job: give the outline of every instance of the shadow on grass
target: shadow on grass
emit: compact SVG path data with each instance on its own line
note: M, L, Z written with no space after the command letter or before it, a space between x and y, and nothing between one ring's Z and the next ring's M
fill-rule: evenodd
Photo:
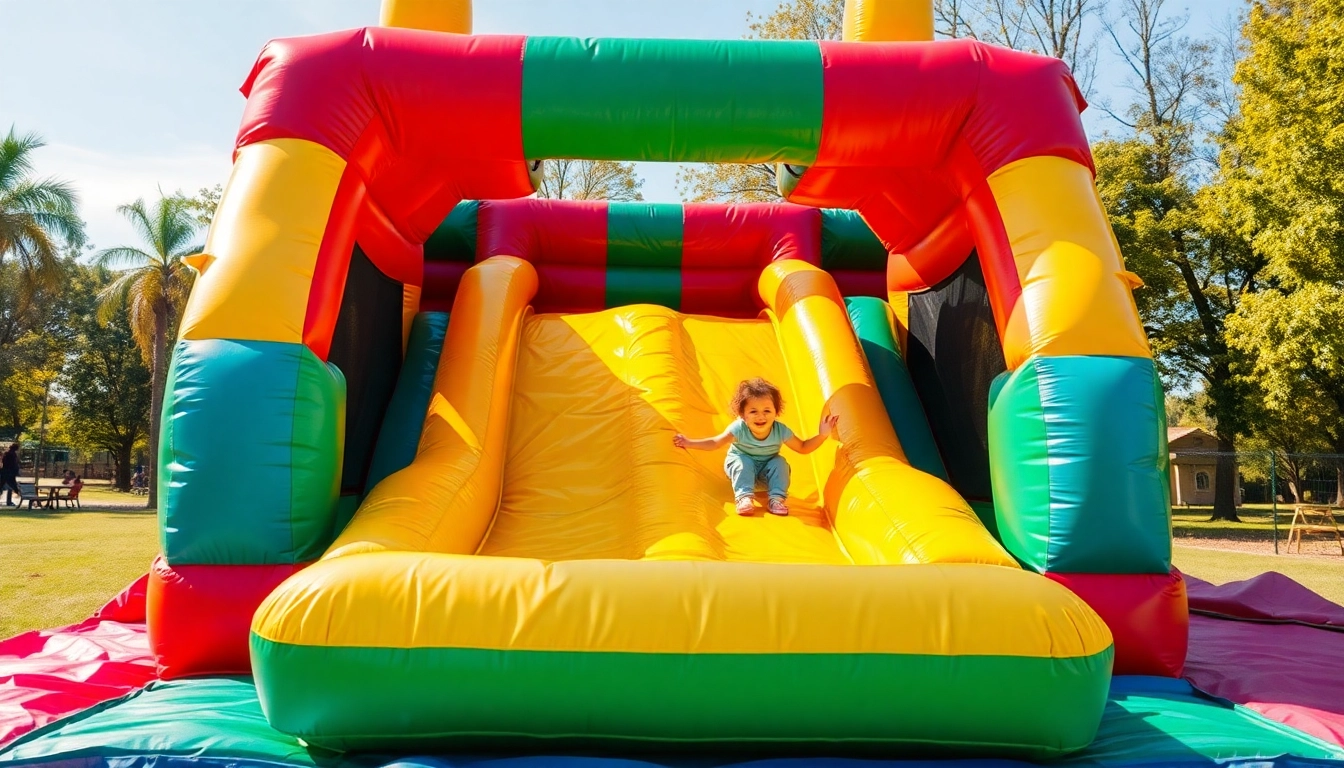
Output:
M1267 505L1245 505L1237 509L1239 522L1209 519L1212 513L1212 507L1206 506L1176 507L1172 509L1172 535L1178 540L1184 539L1223 540L1253 542L1268 542L1274 539L1275 516L1273 508ZM1278 537L1281 541L1287 537L1294 515L1293 505L1289 504L1280 504L1277 510ZM1336 520L1344 529L1344 518L1336 512Z
M81 508L65 508L55 509L0 506L0 519L65 519L85 514L103 514L135 516L155 515L157 510L152 508L134 507L100 507L91 505Z

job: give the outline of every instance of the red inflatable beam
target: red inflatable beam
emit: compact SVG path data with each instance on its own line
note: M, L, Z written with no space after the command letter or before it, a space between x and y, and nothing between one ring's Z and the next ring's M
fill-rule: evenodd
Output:
M147 610L150 646L157 662L159 677L163 679L222 674L251 674L249 636L252 616L261 602L276 586L306 565L184 565L173 567L160 556L152 565L147 588Z
M1091 606L1109 626L1114 637L1116 653L1113 673L1181 677L1187 651L1189 632L1189 615L1185 584L1180 572L1174 569L1168 574L1073 574L1045 573L1047 577L1067 587Z

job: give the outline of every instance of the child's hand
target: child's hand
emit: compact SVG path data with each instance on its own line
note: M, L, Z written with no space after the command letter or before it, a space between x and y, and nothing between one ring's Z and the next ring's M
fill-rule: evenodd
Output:
M675 447L682 448L686 448L687 438L682 434L677 433L673 438L673 443Z
M833 434L837 427L839 418L838 415L832 414L823 418L819 430L819 434L824 436Z

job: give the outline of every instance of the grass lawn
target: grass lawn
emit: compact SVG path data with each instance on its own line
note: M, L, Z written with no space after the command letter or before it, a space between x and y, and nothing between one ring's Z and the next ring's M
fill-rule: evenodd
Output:
M1178 537L1225 539L1250 539L1271 541L1273 536L1274 516L1271 504L1247 504L1237 509L1240 522L1208 521L1212 511L1212 507L1175 507L1172 511L1173 534ZM1293 506L1280 504L1277 513L1280 542L1285 541L1294 515ZM1344 528L1344 518L1337 513L1336 520Z
M144 509L144 498L106 491L80 493L83 503L133 503L140 507L109 510L20 510L0 506L0 623L0 639L26 631L80 622L148 569L158 547L155 511Z

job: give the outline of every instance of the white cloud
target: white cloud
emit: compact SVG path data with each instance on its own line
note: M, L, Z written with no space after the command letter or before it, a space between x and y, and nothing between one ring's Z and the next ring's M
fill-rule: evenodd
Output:
M147 200L156 199L161 189L166 195L178 190L194 193L201 188L226 183L231 166L231 147L216 149L190 146L170 149L154 155L114 154L65 144L53 143L37 151L34 159L39 175L56 177L72 183L79 193L81 213L86 222L89 240L99 248L138 243L137 235L116 211L117 207L142 197Z

